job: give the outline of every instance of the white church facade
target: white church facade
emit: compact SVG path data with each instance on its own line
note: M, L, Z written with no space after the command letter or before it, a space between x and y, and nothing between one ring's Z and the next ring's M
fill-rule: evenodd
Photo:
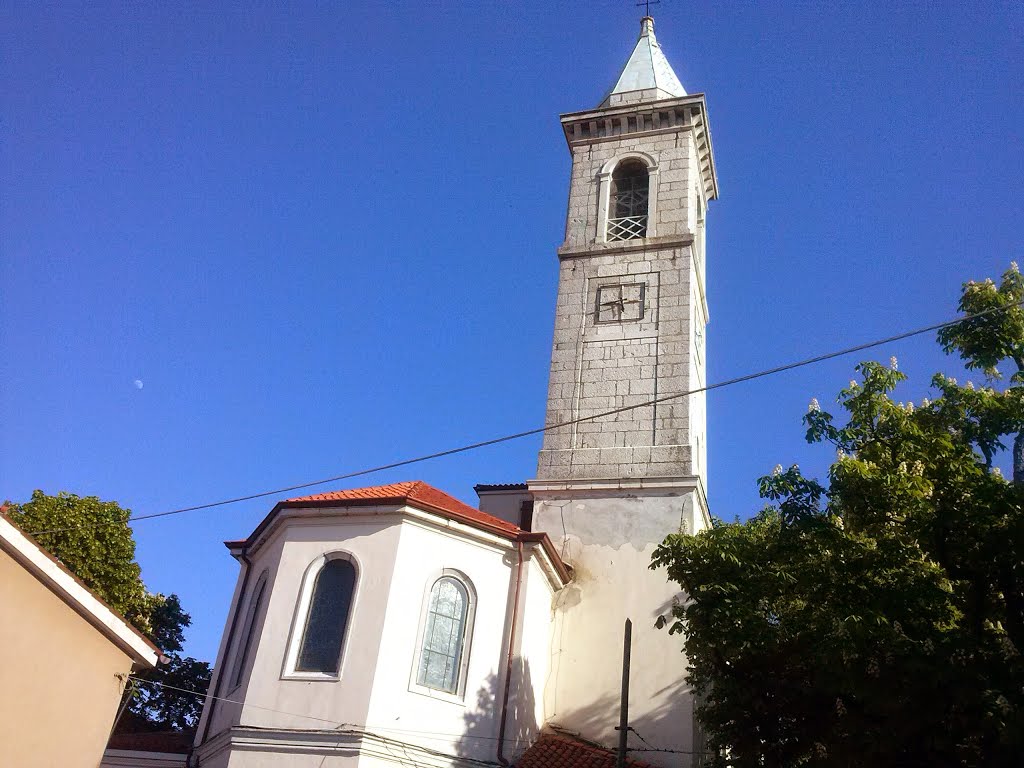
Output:
M707 526L705 396L685 393L705 385L705 210L718 190L704 97L686 93L654 38L653 19L644 18L639 39L617 82L596 109L561 116L572 161L565 243L558 250L560 271L545 432L536 478L517 485L478 486L478 509L420 481L319 494L280 502L246 539L226 543L241 567L189 765L206 768L429 766L606 764L617 738L623 621L634 621L629 721L651 752L633 756L658 766L699 766L701 747L679 639L654 626L680 596L663 571L649 570L652 551L668 534ZM646 746L631 734L630 747Z

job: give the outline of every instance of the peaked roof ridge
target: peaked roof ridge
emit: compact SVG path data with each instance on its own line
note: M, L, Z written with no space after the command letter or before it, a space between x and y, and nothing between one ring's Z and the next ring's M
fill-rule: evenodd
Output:
M408 495L410 499L434 506L442 506L450 509L454 507L458 510L471 514L474 518L483 519L498 525L518 530L519 527L502 519L486 513L423 481L418 481L416 489ZM437 504L442 500L445 504Z
M686 92L663 52L654 32L654 18L646 15L641 21L641 30L639 38L631 54L612 89L606 94L600 105L602 107L624 102L653 101L686 96Z
M408 480L392 483L354 488L342 489L286 499L284 503L311 501L322 501L364 499L381 499L405 496L412 491L416 485L423 482L418 480Z
M395 483L325 492L317 494L286 499L282 504L292 506L308 503L351 502L416 502L441 511L463 516L473 521L490 525L511 533L516 533L520 531L519 527L502 519L486 513L433 486L422 480L409 480Z
M552 578L564 585L572 576L545 532L530 532L513 523L482 511L421 480L413 480L377 486L326 492L308 496L292 498L278 502L247 538L223 542L229 549L244 552L256 543L273 524L282 509L341 509L340 515L359 514L352 507L376 507L396 505L418 506L421 510L508 540L538 544L543 548L554 572Z

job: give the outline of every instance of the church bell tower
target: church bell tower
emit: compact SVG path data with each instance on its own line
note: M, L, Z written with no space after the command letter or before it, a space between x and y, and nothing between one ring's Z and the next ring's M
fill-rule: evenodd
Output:
M546 531L574 570L574 582L560 593L556 606L551 672L544 698L548 721L605 744L615 744L621 670L623 621L633 620L630 725L655 748L678 751L644 753L644 761L688 767L697 743L680 639L654 627L658 616L668 614L678 593L663 571L648 570L653 550L670 532L696 532L708 524L706 497L706 415L704 394L680 395L706 384L705 218L708 201L717 197L717 183L704 95L686 93L655 38L653 18L644 17L638 42L614 85L596 109L562 115L561 121L572 159L565 241L558 251L560 270L546 417L547 426L535 480L528 484L534 499L534 529Z

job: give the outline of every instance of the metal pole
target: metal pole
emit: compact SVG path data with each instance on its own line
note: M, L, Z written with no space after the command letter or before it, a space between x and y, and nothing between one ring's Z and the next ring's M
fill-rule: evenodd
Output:
M619 740L617 760L616 764L617 768L625 768L628 736L628 719L631 637L632 622L626 618L624 632L622 678L620 708L620 719L618 728L619 734Z

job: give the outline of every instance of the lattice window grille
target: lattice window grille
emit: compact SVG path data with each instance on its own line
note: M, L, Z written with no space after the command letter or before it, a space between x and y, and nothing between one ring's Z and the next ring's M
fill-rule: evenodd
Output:
M608 223L608 232L607 237L608 241L621 241L642 238L646 236L648 218L645 214L641 216L630 216L612 219Z

